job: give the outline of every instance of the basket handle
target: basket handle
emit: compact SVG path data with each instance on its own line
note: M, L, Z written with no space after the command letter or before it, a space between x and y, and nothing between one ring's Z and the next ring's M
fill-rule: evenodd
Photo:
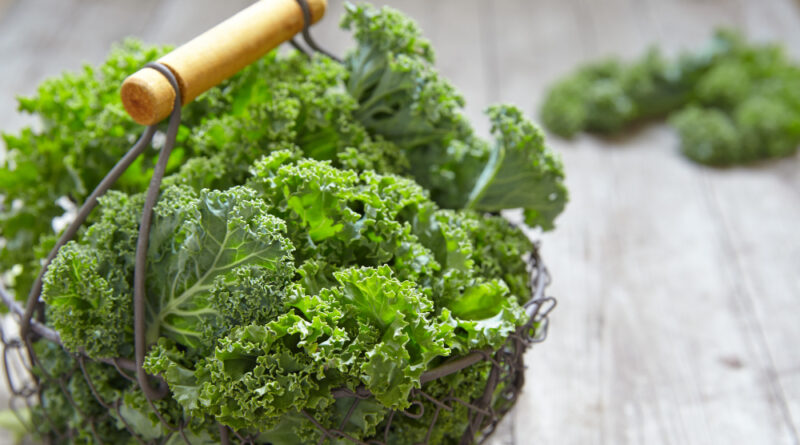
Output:
M182 94L182 104L186 105L202 93L233 75L304 29L305 23L303 10L296 0L261 0L233 16L159 59L159 63L169 68L176 77ZM154 125L170 115L175 99L175 92L164 76L151 68L143 68L124 80L120 93L124 107L133 120L142 125ZM327 0L307 0L312 23L320 21L327 7Z

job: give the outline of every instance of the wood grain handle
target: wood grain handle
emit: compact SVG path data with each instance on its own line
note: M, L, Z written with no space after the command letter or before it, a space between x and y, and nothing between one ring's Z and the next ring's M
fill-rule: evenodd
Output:
M302 30L304 25L303 11L296 0L261 0L157 60L169 68L176 77L180 87L183 106L202 93L238 72ZM142 125L152 125L161 121L171 113L175 99L175 92L165 77L152 68L144 68L125 79L121 88L121 96L124 107L133 120ZM327 0L307 0L313 24L321 19L327 7Z

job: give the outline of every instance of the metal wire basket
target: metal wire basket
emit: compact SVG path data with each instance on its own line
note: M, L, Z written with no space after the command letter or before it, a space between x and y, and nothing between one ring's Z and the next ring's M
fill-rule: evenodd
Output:
M48 403L47 392L60 391L75 411L83 430L91 430L91 436L79 439L93 443L103 443L101 430L112 425L128 433L138 444L183 443L192 444L193 440L187 432L187 421L164 418L157 402L169 393L168 385L156 376L148 376L142 367L146 350L143 284L150 219L181 119L181 90L173 73L164 65L153 63L146 65L166 76L175 91L175 100L164 144L149 187L142 215L134 278L134 317L135 359L123 358L95 360L81 353L67 353L57 332L47 326L40 297L45 269L65 243L74 237L102 196L151 143L156 131L156 125L149 126L139 140L108 174L80 208L75 219L65 230L51 252L23 307L0 284L0 297L19 323L19 332L0 325L4 376L10 393L10 408L19 411ZM338 425L304 412L300 412L317 430L320 444L341 441L363 444L392 444L394 435L404 434L396 429L396 420L402 417L415 421L426 433L420 443L437 443L444 439L432 437L436 424L448 415L457 417L462 431L453 431L447 442L464 445L484 442L515 403L524 384L524 353L531 345L545 340L548 327L548 314L555 306L555 299L544 294L550 278L535 246L526 259L533 294L525 306L529 319L497 350L477 350L465 356L454 358L422 374L419 389L412 390L410 397L411 407L404 411L389 411L372 437L366 440L353 437L344 427L359 405L373 397L364 387L354 391L344 388L333 390L333 398L349 407L347 413ZM116 375L131 388L140 388L166 433L162 438L149 440L133 430L120 411L123 403L121 394L102 394L96 382L97 368L105 375ZM453 388L444 391L432 384L453 374L472 371L479 372L486 376L482 392L469 399L458 397ZM42 440L56 444L76 441L78 426L45 416L40 420L47 425L28 424L30 431L39 431ZM219 443L259 444L257 436L240 433L220 424L218 428ZM56 348L70 358L58 369L48 369L39 358L43 348ZM303 10L304 24L302 33L308 48L332 57L315 43L309 32L310 12L306 0L297 0ZM89 391L96 404L77 403L71 395L78 390ZM292 38L292 46L307 52Z

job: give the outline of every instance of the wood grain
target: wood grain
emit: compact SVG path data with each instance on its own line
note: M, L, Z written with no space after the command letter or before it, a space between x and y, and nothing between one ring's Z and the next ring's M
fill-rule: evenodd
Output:
M747 267L736 267L733 253L740 250L726 233L718 200L710 198L708 188L726 190L725 204L739 204L731 216L749 215L748 238L763 240L764 250L773 250L777 239L789 240L788 246L797 246L798 234L759 230L756 222L768 217L780 225L792 222L791 212L779 212L775 206L799 207L797 201L770 187L773 197L759 207L719 182L731 178L731 171L709 172L678 157L675 136L664 127L650 127L617 141L582 138L564 150L572 201L555 234L545 236L545 255L556 278L552 292L562 297L549 342L533 354L526 397L516 412L518 443L709 444L732 442L797 443L796 424L787 407L788 392L781 387L782 379L771 357L760 325L773 324L772 330L791 337L790 322L753 318L751 294L742 288L748 274L758 277L777 260L786 266L768 276L788 318L798 311L796 276L798 253L790 249L779 259L750 262ZM575 54L591 60L612 53L630 57L640 53L647 44L659 41L669 52L705 41L715 25L740 23L740 5L733 2L642 2L624 1L572 1L556 5L495 3L509 9L498 13L498 25L511 17L531 18L544 5L548 22L563 23L552 40L574 42L575 26L580 37L569 55L555 49L536 52L542 65L550 65L553 71L572 69ZM511 54L500 57L500 70L514 73L525 50L502 45ZM499 41L513 40L521 25L505 24ZM529 86L518 86L513 80L505 84L508 100ZM736 172L756 183L767 181L745 168ZM782 338L783 356L795 354L787 351L788 338ZM782 186L783 193L796 195L797 188ZM774 169L764 174L777 182ZM770 300L770 296L759 293L757 299Z
M15 0L0 0L0 19L4 15L7 9L13 4Z

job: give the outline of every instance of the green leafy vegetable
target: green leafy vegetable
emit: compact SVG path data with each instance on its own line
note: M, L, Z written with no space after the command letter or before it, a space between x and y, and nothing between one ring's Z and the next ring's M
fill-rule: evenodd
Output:
M680 135L683 154L696 162L713 165L741 164L763 159L788 156L796 152L800 143L800 66L788 60L782 47L773 44L749 45L736 31L720 30L703 50L693 53L686 53L671 61L665 60L656 49L651 49L642 59L629 63L611 60L594 63L579 68L575 73L556 83L549 92L541 108L542 120L551 132L570 138L581 131L608 133L620 131L634 122L649 118L667 116Z
M208 342L209 328L216 329L223 323L239 324L269 313L269 303L278 297L272 291L293 276L291 244L280 234L286 230L284 222L268 214L264 202L252 197L253 191L240 186L223 192L203 191L198 195L188 187L167 188L154 211L147 278L148 288L147 338L152 344L162 335L201 351ZM75 350L84 348L91 357L129 356L132 336L132 268L135 247L131 241L123 245L71 242L63 248L46 275L43 298L48 305L48 319L60 331L66 347ZM135 231L139 220L114 218L116 225L110 227L103 221L91 227L88 238L95 233ZM113 196L127 204L122 213L138 215L140 199L128 199L118 194ZM119 216L118 200L111 210ZM106 197L103 202L112 202L113 197Z
M514 106L497 106L489 109L494 141L478 138L462 114L464 98L433 66L433 52L414 22L392 9L348 5L343 26L353 31L357 44L341 64L324 56L273 52L207 93L190 106L153 213L145 274L146 371L167 381L170 393L152 406L134 382L106 363L112 358L134 358L133 289L134 261L142 208L156 150L142 157L100 201L85 227L58 254L43 277L44 322L58 331L64 348L41 339L34 343L43 398L30 411L38 438L60 443L180 443L184 436L197 444L219 443L217 421L262 444L318 443L322 435L307 415L365 442L378 436L393 411L409 409L424 373L451 358L478 349L498 349L528 320L523 306L531 295L526 257L533 247L523 232L492 212L522 207L527 224L549 230L567 201L563 168L537 128ZM77 206L140 132L124 115L115 92L123 77L166 50L130 41L114 50L104 66L46 82L34 99L21 99L21 108L43 117L44 128L4 136L11 153L0 171L3 198L0 267L15 271L4 278L22 298L57 233L50 223L65 211L55 201ZM485 364L424 385L438 398L451 386L465 400L479 396L488 378ZM464 407L443 415L431 436L445 443L457 441L467 426ZM392 426L399 441L423 440L421 422L399 418ZM369 390L370 398L334 397L334 389ZM168 426L185 425L183 436Z
M353 116L371 132L382 136L406 152L411 168L408 174L430 191L434 201L446 208L469 208L491 212L507 208L525 208L527 224L549 230L566 203L567 194L563 184L563 168L555 155L545 145L538 130L513 106L492 107L487 111L498 136L494 148L476 136L462 113L464 101L452 85L433 68L433 50L416 25L397 11L388 8L378 9L366 6L349 6L342 23L346 29L353 29L357 47L346 56L345 65L349 71L347 89L359 104ZM512 163L519 167L519 172L502 170L512 168Z
M555 217L563 211L567 200L567 190L563 183L563 168L560 161L544 144L544 136L514 107L500 106L489 109L489 114L492 120L492 130L497 136L497 143L483 172L477 181L470 197L468 207L488 211L497 211L507 208L524 207L525 223L531 226L539 226L546 230L552 229Z

